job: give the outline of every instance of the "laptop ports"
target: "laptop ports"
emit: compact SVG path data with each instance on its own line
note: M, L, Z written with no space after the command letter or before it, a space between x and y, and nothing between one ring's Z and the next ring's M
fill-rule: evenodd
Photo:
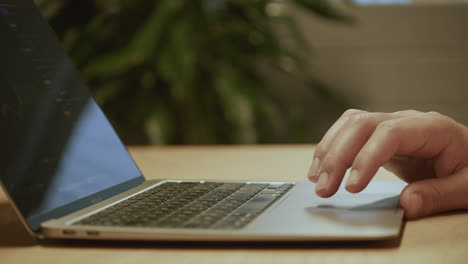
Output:
M67 236L71 236L76 235L76 231L72 230L62 230L62 234Z
M86 234L89 236L99 236L99 232L97 231L86 231Z

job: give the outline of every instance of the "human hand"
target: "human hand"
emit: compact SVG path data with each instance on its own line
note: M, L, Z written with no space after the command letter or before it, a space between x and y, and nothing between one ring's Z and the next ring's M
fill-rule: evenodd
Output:
M356 193L361 191L365 188L381 166L389 170L403 180L409 183L402 192L400 196L400 203L405 212L405 218L414 218L428 215L443 211L458 209L468 209L468 128L448 117L435 112L424 113L412 110L389 113L372 113L359 110L347 110L328 131L317 146L308 176L311 181L316 183L316 194L322 197L329 197L336 193L347 169L351 168L350 175L346 183L346 188L349 192Z

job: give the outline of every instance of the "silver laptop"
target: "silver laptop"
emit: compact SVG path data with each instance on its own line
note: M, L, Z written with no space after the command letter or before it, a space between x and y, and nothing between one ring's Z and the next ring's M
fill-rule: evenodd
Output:
M40 239L142 240L183 241L296 241L323 240L375 240L397 238L400 233L403 213L399 206L399 195L404 183L372 183L362 194L352 195L342 189L333 198L321 199L314 194L314 184L307 182L226 182L162 180L146 180L81 80L77 71L60 47L53 33L41 17L39 11L30 0L0 0L0 56L3 60L0 64L0 178L2 187L31 234Z

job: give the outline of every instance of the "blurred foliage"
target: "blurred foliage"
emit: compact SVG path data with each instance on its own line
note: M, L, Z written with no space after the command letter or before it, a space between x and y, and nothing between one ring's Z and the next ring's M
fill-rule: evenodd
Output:
M269 91L264 76L259 69L259 65L264 65L296 78L304 78L309 87L323 99L336 103L342 103L330 90L315 78L305 74L305 68L309 45L302 36L296 22L288 13L288 7L293 5L328 20L344 22L350 19L331 7L327 0L292 0L286 1L260 0L69 0L37 0L36 2L49 21L91 88L95 97L127 144L187 144L268 143L273 140L270 135L275 123L286 118L301 107L281 108L277 98ZM304 129L302 125L291 126L297 129ZM296 123L304 122L301 117Z

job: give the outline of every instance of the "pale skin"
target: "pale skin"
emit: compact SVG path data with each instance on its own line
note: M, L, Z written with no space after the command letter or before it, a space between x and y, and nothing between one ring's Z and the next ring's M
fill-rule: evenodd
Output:
M411 110L388 113L374 113L353 109L345 112L328 131L317 146L307 178L316 183L316 193L321 197L329 197L335 194L342 182L346 170L350 168L350 175L344 187L351 193L358 193L366 187L380 167L384 167L403 180L409 183L400 196L400 204L405 212L405 217L409 219L426 216L440 212L461 209L468 209L468 128L452 119L436 112L422 112Z

